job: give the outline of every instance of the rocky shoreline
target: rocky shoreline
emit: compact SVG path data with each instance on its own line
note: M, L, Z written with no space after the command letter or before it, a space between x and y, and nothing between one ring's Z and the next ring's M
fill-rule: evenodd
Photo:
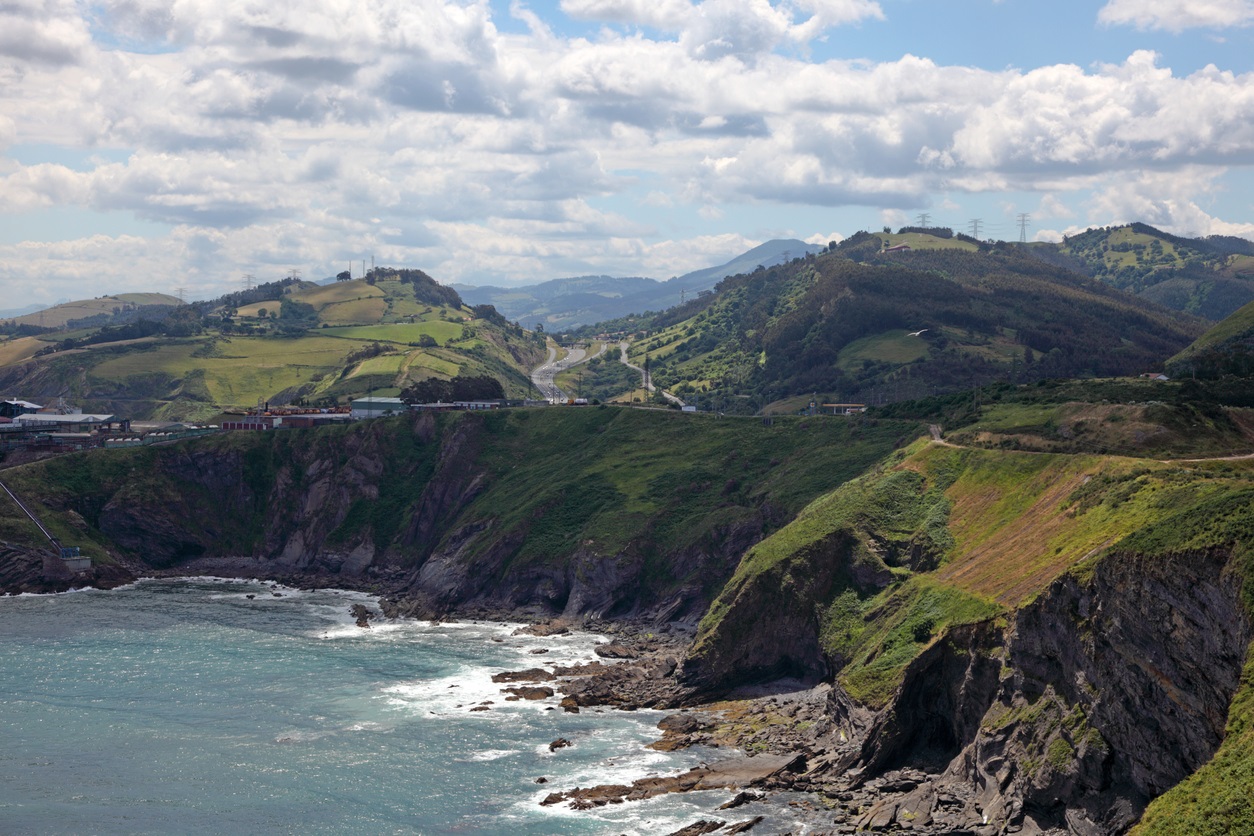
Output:
M665 792L725 789L728 802L677 834L761 832L763 820L795 822L794 832L812 834L873 832L991 836L1010 833L1099 835L1124 832L1139 812L1112 794L1104 813L1064 808L1065 825L1040 826L1041 810L1026 807L1019 793L1007 791L1019 779L1013 711L1027 711L1013 696L1006 704L1010 719L997 726L964 709L966 701L982 705L984 689L999 686L998 657L981 652L959 653L964 646L996 648L1006 641L993 624L959 628L920 660L890 707L877 713L851 700L837 684L782 680L724 694L715 702L684 678L684 662L695 635L695 624L648 618L610 621L588 616L558 621L541 607L510 610L479 607L442 614L403 596L408 576L399 570L371 572L360 576L309 573L295 568L277 572L272 562L247 558L198 559L164 571L122 566L99 567L111 587L143 577L247 577L305 589L330 588L351 589L379 596L379 612L359 605L351 615L365 629L376 619L524 621L522 631L541 636L577 630L605 635L598 661L572 666L543 665L543 651L536 654L536 667L496 674L505 699L554 700L553 710L665 710L653 748L671 750L697 746L729 753L693 770L629 784L559 789L544 801L580 809L632 801ZM947 724L971 722L982 738L954 757ZM935 682L923 676L939 664L945 674ZM1069 601L1074 590L1058 589L1059 602ZM73 586L93 585L90 576L73 579ZM553 742L554 751L569 743L560 739ZM937 693L937 683L953 692Z

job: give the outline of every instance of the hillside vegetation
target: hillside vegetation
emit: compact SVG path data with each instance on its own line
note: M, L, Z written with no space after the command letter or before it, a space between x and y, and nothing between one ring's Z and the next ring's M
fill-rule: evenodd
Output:
M1184 350L1169 360L1166 365L1167 370L1174 375L1213 379L1227 376L1247 379L1254 378L1254 301L1238 310L1211 328Z
M1131 375L1154 369L1202 332L1202 322L1132 298L1063 268L1042 263L1016 245L978 253L976 245L957 240L952 247L883 253L883 238L866 234L845 240L834 252L723 280L714 295L643 320L614 323L638 337L630 347L632 362L642 366L648 361L655 382L691 402L697 400L725 412L754 412L773 402L805 393L817 393L821 401L883 403L969 388L997 381L1020 382L1046 378Z
M1052 250L1103 282L1171 308L1199 315L1212 320L1220 320L1254 299L1254 244L1244 239L1220 236L1197 239L1180 238L1140 223L1125 226L1093 229L1068 238L1060 245L1034 245L1032 249L1044 257L1051 257L1044 250Z
M417 415L317 430L225 435L171 447L92 453L6 470L5 481L48 514L53 530L95 554L163 566L201 555L254 555L274 561L275 569L320 566L330 571L382 571L395 567L416 574L415 590L443 609L482 599L519 606L528 604L619 614L670 603L679 612L700 614L745 548L785 522L816 495L852 477L922 428L914 422L878 421L726 420L661 411L590 408ZM7 503L0 506L0 539L31 543L37 534Z
M490 375L501 382L509 396L522 397L530 390L528 373L543 357L543 345L488 307L468 308L451 289L441 286L419 271L379 269L366 278L323 286L290 280L235 293L212 302L162 308L144 319L145 308L122 310L91 327L13 338L0 344L0 389L33 399L65 397L85 409L120 413L129 417L207 420L226 410L250 407L259 403L333 405L367 393L395 395L411 383L430 378Z

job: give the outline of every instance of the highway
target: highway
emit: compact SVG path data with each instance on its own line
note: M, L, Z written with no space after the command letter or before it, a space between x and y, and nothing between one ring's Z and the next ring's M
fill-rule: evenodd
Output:
M567 355L560 360L557 359L557 346L551 340L548 345L548 353L545 363L533 370L531 374L532 381L543 398L552 403L560 403L569 400L569 396L557 387L555 379L558 374L572 367L599 357L606 349L605 344L601 344L600 350L590 356L584 347L572 347Z

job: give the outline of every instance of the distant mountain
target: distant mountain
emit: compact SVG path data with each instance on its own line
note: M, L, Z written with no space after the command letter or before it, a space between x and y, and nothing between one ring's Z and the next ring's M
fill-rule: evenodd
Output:
M775 265L818 251L822 248L794 239L776 239L754 248L721 265L692 272L667 281L636 277L586 276L552 280L532 285L512 287L453 285L464 301L469 305L491 304L507 319L530 329L540 325L551 333L638 313L663 310L678 305L699 293L710 290L724 277Z
M19 317L44 310L49 306L38 304L32 304L23 308L0 310L0 319L6 319Z

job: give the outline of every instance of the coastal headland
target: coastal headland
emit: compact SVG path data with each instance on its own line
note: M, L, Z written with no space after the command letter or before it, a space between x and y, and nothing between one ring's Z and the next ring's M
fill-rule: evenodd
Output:
M14 512L0 517L6 591L49 591L87 582L109 586L147 575L251 575L301 586L354 588L379 594L381 612L360 618L509 618L545 630L593 630L609 635L598 663L570 670L544 666L501 674L509 698L553 700L555 711L599 707L664 709L657 747L708 746L739 753L684 773L629 785L555 790L547 804L620 804L656 793L725 786L730 804L687 832L745 832L761 805L787 804L816 831L1123 833L1138 824L1152 833L1161 803L1171 803L1173 823L1214 814L1228 770L1243 769L1249 714L1254 467L1248 458L1183 461L1163 456L1017 450L953 442L921 420L814 418L762 420L595 408L402 417L327 429L213 437L167 447L66 456L5 471L4 478L65 542L79 543L94 563L87 577L51 577L37 542Z

